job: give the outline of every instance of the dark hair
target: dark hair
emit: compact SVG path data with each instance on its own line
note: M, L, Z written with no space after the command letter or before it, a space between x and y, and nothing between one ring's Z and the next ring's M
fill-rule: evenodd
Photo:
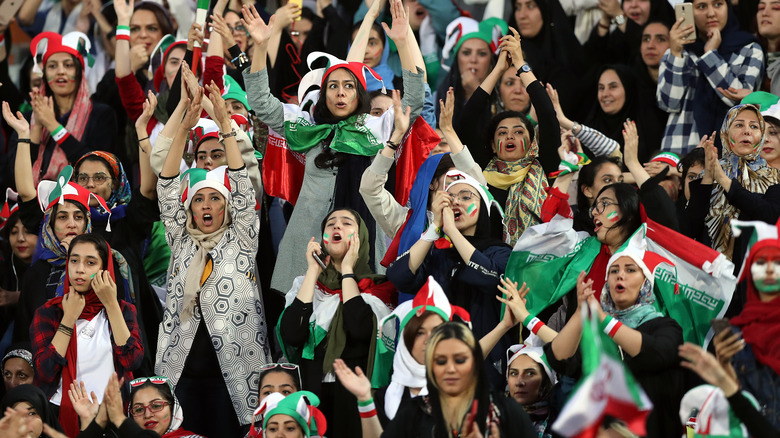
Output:
M679 170L684 180L689 169L697 164L701 164L703 166L705 163L705 153L703 148L697 148L699 147L693 149L681 159L677 166L678 172Z
M613 183L602 188L596 197L597 198L605 191L609 189L613 190L619 208L622 214L619 220L615 222L611 229L617 229L626 233L626 239L636 230L641 226L642 220L640 210L640 202L638 190L629 184L623 183Z
M337 211L347 211L351 213L357 222L358 226L362 223L362 219L358 212L352 209L346 208L334 208L322 219L321 224L321 232L324 232L325 227L328 220L333 213Z
M455 166L452 160L451 154L444 154L440 160L429 184L429 191L430 189L430 184L432 184L444 175L451 169L455 167ZM430 205L430 198L429 200L429 207Z
M368 93L369 101L370 102L375 98L381 96L392 98L392 97L389 93L385 92L383 93L381 89L377 90L375 90Z
M380 26L376 21L372 22L371 30L375 30L378 34L383 46L386 45L386 37L383 29L381 25ZM353 36L357 30L358 31L362 23L358 22L353 26L352 31ZM354 43L354 38L353 41Z
M94 233L83 233L73 238L68 248L68 256L69 258L73 250L79 243L89 243L93 245L98 253L102 262L102 269L108 269L109 251L107 242L100 234Z
M84 67L77 57L71 54L68 54L76 67L76 77L75 82L77 85L76 89L74 93L78 93L79 88L83 79ZM44 63L42 67L43 74L42 87L46 96L52 96L52 90L48 87L46 77L46 64ZM53 102L56 117L60 118L62 115L59 107L55 99ZM54 52L57 53L68 53L66 52Z
M134 403L134 398L138 391L150 387L155 389L159 392L161 396L169 405L172 411L174 410L175 400L169 384L167 382L158 384L154 383L148 380L139 386L131 388L130 395L130 406L127 408L130 409Z
M67 199L63 201L74 205L78 208L88 221L90 217L88 208L77 202ZM57 214L61 205L60 203L56 203L53 207L52 212L50 216L49 224L53 229Z
M612 158L601 156L592 158L590 163L582 167L579 173L578 182L577 201L578 211L585 213L585 215L590 208L590 201L584 193L581 187L591 187L594 185L596 176L604 164L609 163L615 164L616 166L620 167L616 160Z
M135 5L133 13L140 10L146 10L153 13L161 30L163 35L168 35L174 33L172 18L162 5L157 4L150 1L144 1Z
M19 210L17 209L9 216L0 232L0 243L8 243L10 239L11 230L16 224L16 223L21 221L21 218L19 216ZM23 226L26 232L27 229L22 222Z
M522 122L527 132L529 133L530 141L533 142L535 137L534 127L528 119L525 114L517 111L502 111L491 118L491 119L485 132L485 143L487 152L494 155L496 154L492 150L492 145L495 132L501 122L506 119L511 118L519 118Z
M431 311L426 311L419 315L415 315L411 318L409 320L404 328L402 334L406 347L411 354L416 337L417 332L428 317L434 315L441 317L441 314Z
M264 379L269 375L275 373L280 373L287 374L291 379L296 388L296 392L302 390L302 383L299 379L299 373L295 370L284 368L280 366L279 366L262 371L259 377L258 382L258 393L261 394Z

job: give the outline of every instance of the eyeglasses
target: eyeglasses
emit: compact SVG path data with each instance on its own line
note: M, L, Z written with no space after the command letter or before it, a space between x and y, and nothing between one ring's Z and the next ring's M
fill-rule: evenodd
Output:
M104 184L107 180L112 179L104 173L100 172L92 176L84 173L81 173L76 176L75 179L78 184L83 186L87 184L91 179L96 185L100 185Z
M475 196L478 196L476 194L468 190L462 190L456 194L449 193L449 194L453 199L457 199L459 202L464 203L470 202Z
M231 33L239 32L240 33L244 33L248 34L246 27L243 25L238 25L235 27L228 25L228 27Z
M593 217L598 214L602 214L607 206L612 205L619 205L613 201L607 200L603 200L601 201L597 201L590 209L590 216Z
M169 403L165 401L157 400L145 406L140 404L133 405L130 411L133 417L138 417L143 416L147 409L152 413L160 412L164 407L169 405Z

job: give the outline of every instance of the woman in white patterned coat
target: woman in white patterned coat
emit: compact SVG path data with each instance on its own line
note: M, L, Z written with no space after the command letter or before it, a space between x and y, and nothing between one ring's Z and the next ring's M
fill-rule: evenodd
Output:
M266 321L253 274L258 241L259 221L254 211L255 195L221 96L212 82L207 88L215 110L216 122L220 128L220 139L225 145L228 165L211 171L192 169L186 172L188 184L181 199L179 165L188 134L197 121L201 110L202 89L182 90L182 99L160 135L174 139L161 173L157 188L162 220L173 256L168 273L167 296L158 342L156 372L171 379L186 415L183 427L204 436L243 436L242 426L251 423L253 407L257 405L258 369L269 360ZM192 75L186 65L182 69L184 75Z

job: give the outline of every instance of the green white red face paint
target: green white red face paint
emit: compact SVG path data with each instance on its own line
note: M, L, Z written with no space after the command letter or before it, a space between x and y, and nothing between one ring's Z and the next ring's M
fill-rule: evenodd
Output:
M327 233L323 233L323 244L329 244L330 242L330 237Z
M478 208L477 208L476 204L471 204L467 209L467 214L468 212L469 216L474 216L477 212Z
M617 222L615 221L619 220L619 216L617 212L613 211L607 214L607 219L608 219L612 222Z
M764 293L775 293L780 292L780 259L780 250L772 247L766 247L759 250L760 256L757 256L755 260L751 265L750 270L752 279L755 286L758 291Z

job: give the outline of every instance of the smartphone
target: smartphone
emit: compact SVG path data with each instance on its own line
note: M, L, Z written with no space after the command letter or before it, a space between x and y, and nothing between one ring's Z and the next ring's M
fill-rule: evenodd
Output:
M302 7L302 0L289 0L289 3L297 4L299 11ZM301 15L299 14L295 19L295 21L299 21L301 19Z
M313 252L312 255L316 262L320 265L323 270L328 268L325 262L327 256L326 252L324 250L318 254L317 252Z
M15 16L22 5L24 0L3 0L0 4L0 24L7 25L14 16Z
M711 326L715 336L726 330L731 330L731 326L727 318L719 318L711 320Z
M680 28L690 25L695 25L693 15L693 4L686 2L684 3L679 3L675 5L675 19L678 20L681 18L683 18ZM682 39L685 41L694 41L696 38L696 32L694 31Z

